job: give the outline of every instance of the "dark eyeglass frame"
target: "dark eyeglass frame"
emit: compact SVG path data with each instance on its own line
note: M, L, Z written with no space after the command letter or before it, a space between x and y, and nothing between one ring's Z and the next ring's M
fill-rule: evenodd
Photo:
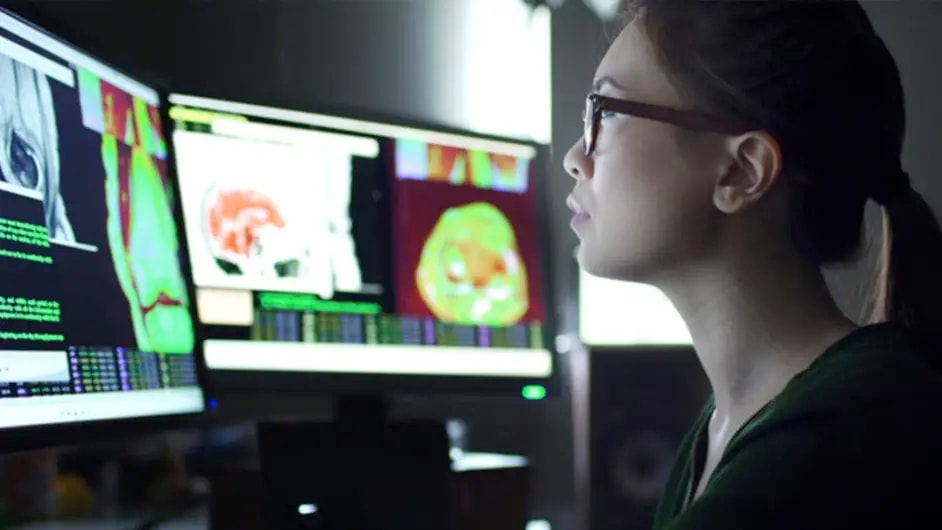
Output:
M594 152L603 110L671 124L684 128L726 134L741 134L756 129L737 122L696 111L679 109L658 105L610 97L595 93L591 93L586 96L585 113L583 117L584 125L584 140L585 156L591 156Z

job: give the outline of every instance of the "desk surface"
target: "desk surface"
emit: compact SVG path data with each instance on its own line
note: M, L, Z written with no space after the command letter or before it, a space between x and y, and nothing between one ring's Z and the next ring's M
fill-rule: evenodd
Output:
M493 453L467 452L454 452L452 456L452 468L454 472L476 471L524 467L528 465L528 459L524 456ZM59 521L37 522L15 527L15 530L133 530L141 525L143 520L139 518L123 517L118 517L105 520L99 519L76 521ZM208 526L208 509L202 508L156 526L154 530L205 530Z
M140 519L120 518L102 520L38 522L16 527L12 530L136 530L144 521ZM207 509L200 509L180 517L155 526L154 530L207 530L209 523L209 518Z

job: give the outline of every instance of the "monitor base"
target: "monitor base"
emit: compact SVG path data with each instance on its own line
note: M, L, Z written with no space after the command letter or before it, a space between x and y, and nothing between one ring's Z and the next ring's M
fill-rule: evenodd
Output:
M452 460L449 489L455 530L520 530L526 528L531 516L532 490L532 469L524 456L468 452ZM210 478L212 485L209 505L208 530L228 530L235 528L246 530L265 530L270 527L263 518L263 474L257 465L247 463L242 465L236 464L215 469ZM314 525L307 528L318 528Z
M333 411L334 421L339 428L345 428L368 434L366 430L374 434L382 432L389 422L390 401L386 396L378 395L344 395L335 397Z
M263 422L258 425L258 443L264 516L267 527L288 530L316 528L322 530L374 529L453 530L453 503L449 438L444 421L389 421L389 407L386 398L370 396L344 396L336 399L334 421L316 422Z

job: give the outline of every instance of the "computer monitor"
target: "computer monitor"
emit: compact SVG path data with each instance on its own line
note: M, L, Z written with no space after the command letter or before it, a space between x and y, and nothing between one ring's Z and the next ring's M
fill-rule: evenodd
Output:
M685 323L671 302L663 292L651 285L607 279L592 275L580 269L578 304L580 342L589 347L619 347L673 345L691 345L692 341Z
M200 319L206 328L205 355L218 390L305 390L328 393L419 392L511 392L542 399L555 377L548 290L540 187L546 161L545 146L389 121L355 119L338 114L321 114L171 93L172 132Z
M100 440L96 426L117 434L116 428L157 424L202 412L205 407L197 352L196 325L176 197L169 173L171 165L163 124L161 95L154 87L120 71L21 16L23 12L1 8L0 17L0 375L0 450L66 443L80 435Z

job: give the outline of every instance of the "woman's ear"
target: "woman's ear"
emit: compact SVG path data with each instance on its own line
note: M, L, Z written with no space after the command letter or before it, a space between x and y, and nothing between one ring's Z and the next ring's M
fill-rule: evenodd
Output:
M743 210L763 198L778 180L782 169L782 155L779 142L766 132L757 131L745 134L729 139L727 145L732 161L727 170L716 182L713 199L716 207L724 213L735 213Z

